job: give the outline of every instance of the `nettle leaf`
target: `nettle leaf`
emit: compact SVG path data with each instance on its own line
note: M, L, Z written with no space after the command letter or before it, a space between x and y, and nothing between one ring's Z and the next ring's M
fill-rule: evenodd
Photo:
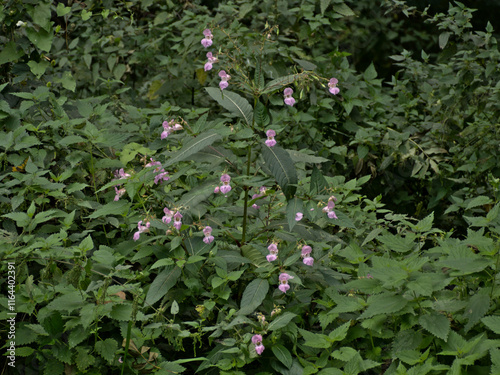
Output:
M167 168L169 166L181 161L188 159L192 155L219 140L222 138L221 131L213 130L208 131L200 134L196 137L186 142L180 150L172 153L162 153L167 156L167 160L165 164L163 164L163 168Z
M241 306L240 310L237 314L243 315L247 315L253 312L256 308L260 306L262 302L265 298L269 290L269 282L265 279L258 278L254 280L248 284L243 293L241 301Z
M112 215L123 215L127 213L130 207L130 203L125 200L121 200L117 201L114 201L106 204L97 209L96 211L87 217L93 219L105 216Z
M288 368L290 369L293 363L292 356L288 350L283 345L277 344L279 345L273 345L271 349L274 354L278 360L282 363Z
M282 328L288 325L291 320L297 316L298 315L290 312L286 312L282 314L281 314L270 323L267 329L270 331L276 330L280 328Z
M397 312L401 310L406 306L408 302L405 298L400 295L397 295L393 293L382 293L384 294L373 295L369 297L367 303L368 307L361 315L357 320L365 319L381 314L389 314Z
M329 161L329 159L324 158L313 155L307 154L305 152L293 150L287 150L289 149L285 150L288 152L293 162L297 162L316 163L321 163Z
M481 319L481 321L491 330L497 334L500 334L500 316L488 316Z
M286 151L278 146L270 147L265 146L261 148L263 158L267 166L281 188L287 200L290 200L294 195L297 188L296 185L298 181L296 170L292 160Z
M95 348L98 353L109 363L112 363L114 359L116 351L118 350L118 344L116 340L109 338L103 341L99 341L95 344Z
M167 267L160 273L157 276L151 285L148 291L146 298L145 303L149 305L152 305L162 298L176 283L179 278L181 274L181 269L178 267Z
M82 296L81 291L75 291L60 296L51 301L47 306L48 309L58 311L68 311L70 312L76 309L80 308L86 304Z
M435 336L446 341L447 341L450 330L450 322L447 317L441 314L433 312L433 313L422 315L419 319L419 323L422 327Z
M348 321L331 332L328 336L333 342L345 340L344 339L346 336L351 323L351 321Z
M299 329L299 331L302 336L305 340L305 341L304 345L307 346L315 348L321 348L326 349L331 347L333 343L329 338L329 337L323 334L317 334L307 331L303 329Z
M300 198L295 197L294 198L288 201L286 212L290 232L291 231L297 222L296 219L296 214L299 213L303 213L303 202Z
M465 309L463 316L464 318L468 319L468 321L464 328L466 333L485 316L484 315L488 312L490 304L490 299L489 295L485 294L480 294L478 293L471 297Z
M401 235L394 235L390 233L383 234L377 238L386 246L389 251L394 251L400 253L405 253L412 250L414 245L413 238L409 237L404 237Z
M253 111L251 106L246 99L237 94L227 90L221 91L220 89L211 87L206 87L205 89L211 97L215 100L222 106L229 111L239 117L243 118L248 125L252 125L253 119Z

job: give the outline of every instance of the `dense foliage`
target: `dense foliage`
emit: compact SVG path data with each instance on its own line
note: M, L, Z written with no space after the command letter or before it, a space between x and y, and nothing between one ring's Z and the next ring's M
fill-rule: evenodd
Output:
M156 2L151 0L64 2L13 0L0 5L0 81L0 189L1 331L16 336L2 343L6 360L2 374L169 374L173 373L240 374L500 374L499 256L500 216L500 127L500 55L492 24L480 30L472 27L473 10L456 1L444 12L395 0L373 5L372 1L317 0ZM10 340L15 341L15 368L9 365Z

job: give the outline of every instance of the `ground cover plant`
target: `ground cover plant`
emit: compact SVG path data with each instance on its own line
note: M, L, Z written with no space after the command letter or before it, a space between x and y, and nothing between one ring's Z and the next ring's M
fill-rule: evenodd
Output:
M498 155L498 46L490 23L484 31L470 30L473 11L460 3L451 4L446 14L417 9L401 1L384 2L380 17L413 17L439 30L438 37L426 33L416 45L436 42L437 52L418 51L422 58L402 49L390 57L396 71L389 81L378 76L376 65L367 62L359 73L350 54L341 48L348 36L362 35L356 9L366 9L370 4L344 1L172 2L132 1L120 5L104 1L77 3L17 1L0 7L1 21L0 148L2 159L0 190L1 324L4 374L327 374L496 374L500 372L499 257L500 217Z

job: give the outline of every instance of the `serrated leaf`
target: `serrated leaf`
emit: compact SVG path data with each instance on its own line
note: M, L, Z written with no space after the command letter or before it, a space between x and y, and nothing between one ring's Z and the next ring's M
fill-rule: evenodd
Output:
M273 345L271 349L276 358L288 368L290 369L292 365L293 362L292 357L289 351L283 345L277 344L278 345Z
M333 10L338 13L344 16L354 16L355 14L349 6L348 6L344 3L339 3L341 4L336 4L333 6Z
M288 325L291 320L297 316L296 314L289 312L285 312L274 319L269 325L267 329L270 331L276 330L284 327Z
M338 341L342 341L346 336L351 323L351 321L348 321L331 332L330 332L328 336L330 340L334 342Z
M73 348L79 344L89 336L90 332L90 330L84 328L80 325L78 325L78 326L72 329L69 335L68 339L68 343L70 348Z
M263 146L262 149L262 156L267 166L281 188L287 200L290 200L294 195L297 188L296 185L298 181L296 170L292 160L286 151L278 146L271 147Z
M206 147L221 139L222 137L220 133L215 130L210 130L200 134L196 137L190 140L184 144L181 150L171 153L166 154L167 160L165 164L163 164L163 168L167 168L167 167L180 161L186 160L190 156L196 153Z
M288 202L286 211L287 219L289 227L289 231L292 231L293 228L297 222L296 219L296 214L299 213L303 213L303 201L297 197L293 197L295 198L289 200Z
M416 224L413 227L415 231L422 232L426 232L431 230L434 219L434 212L431 212L428 216L421 220Z
M485 294L480 294L478 293L471 297L465 309L463 316L464 318L468 319L468 321L464 328L467 333L474 325L480 321L489 310L490 303L490 299L489 295Z
M181 274L181 269L178 267L169 267L159 273L151 285L148 291L146 298L145 303L149 305L152 305L162 298L176 283L179 278Z
M65 367L63 363L57 360L53 359L49 359L46 363L44 367L44 370L43 375L62 375L64 372Z
M406 306L408 302L405 298L400 295L396 295L392 293L386 293L370 296L367 301L368 307L358 319L358 320L365 319L381 314L385 314L385 315L397 312L401 310Z
M371 63L364 73L364 79L369 82L370 81L374 80L377 76L377 73L373 64L374 63Z
M397 236L390 233L387 233L377 238L386 246L389 251L394 251L400 253L404 253L409 251L413 249L414 243L412 238L404 237L400 235Z
M280 89L285 86L287 86L291 84L297 80L300 76L300 74L292 74L294 75L290 75L278 78L269 82L262 93L264 94Z
M292 60L299 64L303 69L308 70L313 70L317 68L317 65L314 64L308 61L300 59L292 58Z
M95 348L98 353L109 363L111 364L113 361L116 353L118 349L118 344L116 340L109 338L103 341L99 341L95 344Z
M489 197L485 196L480 196L473 198L468 204L465 210L468 210L472 208L485 205L491 203L492 201Z
M254 109L254 114L255 124L259 126L263 127L269 124L270 120L269 114L267 109L265 105L259 101L258 100Z
M82 347L78 347L76 348L77 354L75 360L77 366L80 371L82 371L86 369L90 366L95 362L95 357L88 353L88 349Z
M311 176L310 189L310 193L311 195L322 194L326 193L326 189L327 190L329 186L326 180L320 171L316 166L313 166L313 170Z
M446 341L447 341L450 330L450 322L444 315L433 312L433 313L422 315L419 319L419 324L426 330L435 336Z
M305 341L304 345L307 346L315 348L322 348L327 349L331 347L333 343L329 340L328 336L322 334L318 334L307 331L303 329L299 329L299 331L302 336L305 340Z
M500 334L500 316L488 316L481 319L481 321L491 330L496 334Z
M265 80L264 73L262 69L262 64L260 60L261 59L257 60L255 68L254 81L259 91L263 89L265 84Z
M48 309L56 311L66 311L70 312L76 309L80 308L86 304L84 300L80 291L74 291L57 297L53 300L47 306Z
M262 302L265 298L268 292L269 288L269 282L265 279L261 279L259 278L254 280L248 284L243 293L241 301L240 310L237 314L243 315L247 315L253 312L256 308L260 306Z
M111 318L121 321L128 321L131 319L132 315L133 306L129 303L122 303L120 304L114 304L112 307L110 314Z
M211 87L206 87L205 89L211 97L215 100L222 106L229 111L239 117L243 118L248 125L252 125L253 117L253 111L251 106L246 99L237 94L230 91L224 90L223 93L220 89Z
M293 162L297 162L316 163L321 163L329 161L330 160L325 158L307 154L306 153L294 150L286 150L289 154Z

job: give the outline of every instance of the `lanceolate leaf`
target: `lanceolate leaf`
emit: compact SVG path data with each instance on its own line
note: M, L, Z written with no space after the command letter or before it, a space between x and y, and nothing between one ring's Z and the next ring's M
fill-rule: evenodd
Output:
M190 156L196 153L206 147L212 144L216 141L222 138L219 131L218 133L216 130L209 130L209 131L202 133L196 137L187 142L179 151L169 154L167 161L163 166L165 168L180 161L186 160Z
M266 126L270 121L269 113L268 113L267 109L264 104L259 101L257 101L254 111L254 113L255 123L260 126Z
M291 368L293 361L292 357L290 353L283 345L277 344L278 345L273 345L271 349L273 353L280 362L284 364L287 368Z
M294 198L288 201L287 208L287 219L289 227L290 232L293 228L297 222L295 219L296 219L296 214L300 212L301 213L303 213L303 201L295 197Z
M239 312L240 315L246 315L252 313L262 302L266 296L269 289L269 284L267 279L262 279L258 278L250 282L243 293L241 301L241 308Z
M265 162L281 188L287 200L291 199L295 193L298 180L296 170L292 160L286 151L278 146L271 147L263 146L262 149L262 155Z
M211 87L204 88L211 97L215 100L222 106L229 111L239 117L243 118L248 125L252 125L253 115L253 111L251 106L246 99L235 93L225 90L223 93L220 89Z
M163 297L176 283L181 273L181 269L178 267L168 267L160 273L159 273L151 285L146 297L146 304L152 305Z
M273 91L278 90L293 83L295 81L300 77L300 74L292 74L294 75L290 75L278 78L274 80L273 80L267 84L263 92L263 94L265 94Z

